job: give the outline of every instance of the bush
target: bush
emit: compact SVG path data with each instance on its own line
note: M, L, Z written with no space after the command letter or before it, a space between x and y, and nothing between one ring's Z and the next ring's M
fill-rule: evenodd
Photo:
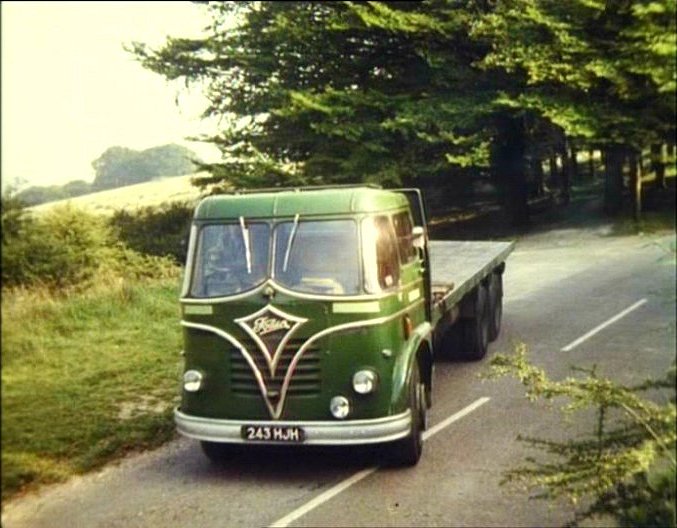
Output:
M22 215L19 221L14 221L15 229L9 233L3 233L2 250L2 274L3 286L29 286L39 284L52 288L60 288L76 285L84 286L103 274L124 277L144 277L165 276L173 265L166 259L150 258L137 254L118 241L104 219L73 207L67 205L53 208L40 217Z
M163 204L159 206L147 206L132 212L121 210L116 211L110 220L110 224L117 236L130 248L144 254L171 258L178 264L184 264L186 256L187 244L186 244L193 212L194 206L186 202L176 202Z
M587 518L600 515L613 515L622 526L676 526L675 498L675 451L677 435L675 397L676 371L674 363L663 379L651 379L633 387L625 387L597 375L595 369L576 369L585 376L552 381L543 370L527 361L526 346L521 344L514 355L497 355L492 359L490 377L514 376L525 386L528 400L551 400L563 398L568 402L562 409L566 414L592 408L597 416L595 430L585 438L556 441L527 437L519 437L532 447L551 455L541 462L529 456L527 465L507 471L504 482L511 482L527 489L543 490L539 497L553 499L566 496L575 504L584 498L590 499L590 506L577 514L572 526ZM641 392L668 390L669 401L661 404L640 396Z

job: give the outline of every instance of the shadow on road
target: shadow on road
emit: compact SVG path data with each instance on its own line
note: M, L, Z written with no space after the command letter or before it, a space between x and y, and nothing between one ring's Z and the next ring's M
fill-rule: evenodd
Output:
M590 232L603 236L623 236L634 235L640 232L667 229L675 230L675 179L670 179L667 189L646 188L643 197L643 213L640 222L635 222L628 211L616 217L606 216L603 209L603 191L599 183L572 187L570 204L566 205L558 204L532 213L530 224L526 226L513 226L505 211L494 202L478 202L463 208L433 211L430 232L432 239L466 240L485 240L518 239L528 235L538 235L561 229L571 229Z
M326 480L382 463L383 458L376 447L362 446L331 447L327 446L272 446L268 445L226 446L218 461L212 461L204 455L197 441L185 441L180 449L163 459L163 464L152 464L154 472L162 474L161 478L202 481L206 480L264 482L268 484L275 482L287 485L307 486L309 482L315 482L319 473L324 475Z

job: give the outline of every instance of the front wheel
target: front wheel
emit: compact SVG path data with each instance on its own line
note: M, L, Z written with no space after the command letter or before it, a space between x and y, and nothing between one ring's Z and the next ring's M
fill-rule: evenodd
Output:
M423 443L422 432L427 423L427 414L425 398L425 388L421 381L419 364L416 362L413 368L409 386L409 407L411 411L412 420L410 433L406 437L391 444L390 451L389 461L391 465L403 467L416 465L421 457Z

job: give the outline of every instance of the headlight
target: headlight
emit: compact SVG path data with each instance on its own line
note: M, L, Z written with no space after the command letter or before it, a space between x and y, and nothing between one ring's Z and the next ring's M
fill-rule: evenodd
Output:
M203 379L202 373L196 370L189 370L184 373L183 378L183 386L185 391L190 392L194 392L198 391L201 387Z
M359 394L368 394L374 391L377 385L377 376L375 372L371 370L360 370L354 374L352 381L353 389Z
M350 411L350 405L348 399L343 396L336 396L331 399L330 406L330 410L333 416L338 419L343 419L347 417Z

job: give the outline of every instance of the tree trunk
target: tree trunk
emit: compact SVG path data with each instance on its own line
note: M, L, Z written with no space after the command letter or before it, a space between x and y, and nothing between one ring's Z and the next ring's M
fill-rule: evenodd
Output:
M570 176L572 182L577 182L579 177L578 162L578 152L576 146L570 143L570 157L569 155L570 162L569 167L570 165Z
M554 151L551 151L548 159L549 171L549 185L551 189L555 188L559 188L560 184L559 167L558 169L557 157Z
M529 225L528 191L526 173L526 136L522 119L505 116L501 116L497 118L498 133L492 149L492 167L501 180L505 199L505 207L513 224L517 226Z
M633 203L633 219L637 222L639 222L641 218L642 206L641 194L642 188L642 162L641 157L637 151L631 151L628 156L629 165L630 187Z
M611 215L617 214L622 210L623 190L623 162L625 151L621 145L616 144L608 146L604 149L605 169L604 202L604 210L606 214Z
M536 195L539 197L543 196L544 192L544 173L542 164L542 160L538 159L532 159L532 169L534 177L534 183L536 191Z
M595 175L594 154L594 149L590 149L589 152L589 157L588 161L589 173L590 180L592 181L595 179Z
M655 185L660 188L666 188L665 177L665 165L662 154L663 149L661 144L651 144L651 169L655 175Z
M563 205L568 205L570 201L570 190L572 179L572 164L568 146L568 140L565 138L561 148L560 154L562 162L562 165L560 181L560 203Z

